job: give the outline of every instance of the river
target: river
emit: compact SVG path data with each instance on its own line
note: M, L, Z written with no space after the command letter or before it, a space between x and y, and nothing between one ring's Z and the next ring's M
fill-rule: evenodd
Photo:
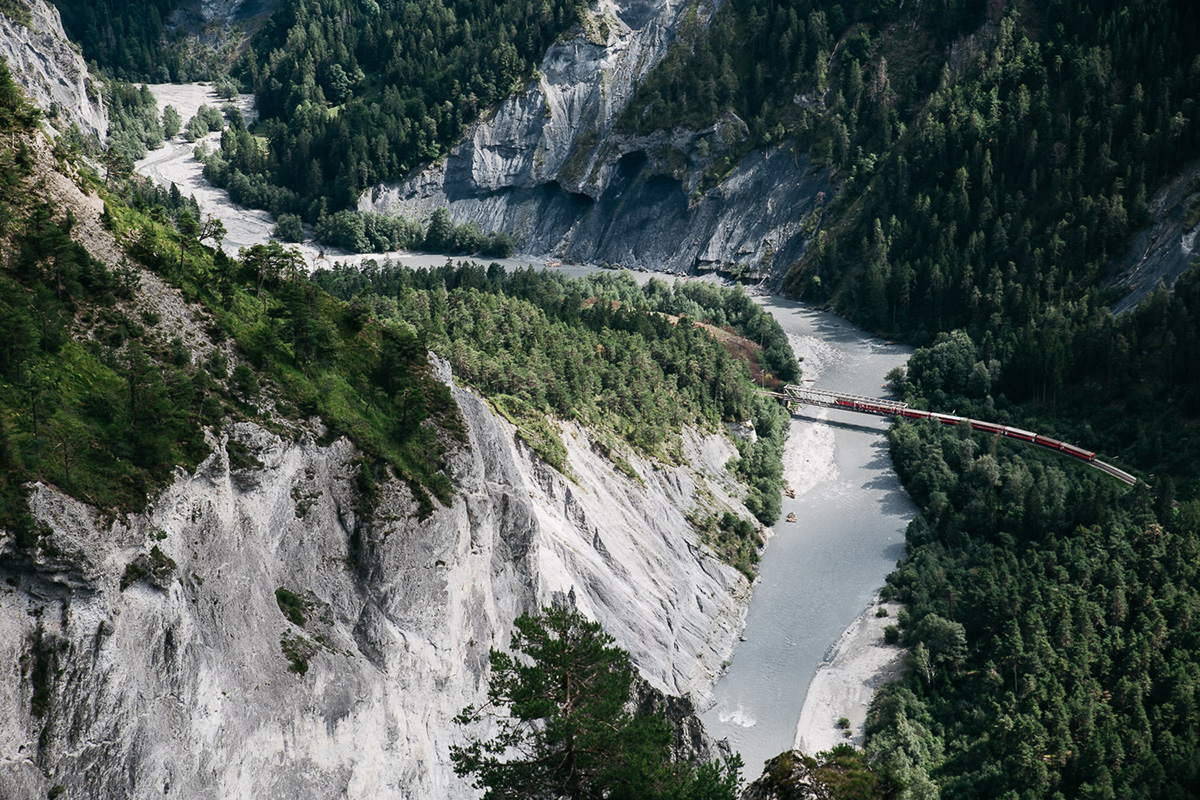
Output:
M763 761L804 741L837 741L835 722L842 715L854 721L853 739L861 741L862 703L809 721L809 730L797 730L811 680L845 630L872 606L878 589L903 553L905 528L916 512L891 467L885 435L888 423L885 419L813 406L793 418L785 458L785 474L797 497L783 499L783 514L796 513L797 523L778 522L764 552L741 643L727 671L714 688L715 705L701 716L714 738L726 737L743 759L748 777L757 777ZM814 387L879 397L886 372L907 360L910 350L877 340L829 313L772 296L761 301L783 327L802 361L805 379ZM870 684L872 675L850 676Z
M903 552L904 528L916 512L892 470L885 438L886 420L816 407L793 419L785 459L785 473L797 497L783 499L783 516L795 512L798 523L778 522L764 554L741 642L726 673L714 686L715 705L701 716L715 738L726 737L745 762L747 777L757 777L762 761L802 742L836 742L841 734L834 727L837 716L847 716L853 722L852 740L861 742L862 699L822 696L819 708L806 708L806 728L797 728L812 679L846 630L872 606L877 591ZM817 387L870 396L879 395L887 370L908 360L909 350L874 339L834 315L772 296L761 296L759 301L782 325L803 362L804 377ZM240 248L268 241L274 222L268 213L239 207L202 177L200 164L191 157L192 146L177 137L136 164L137 172L196 197L203 213L221 219L229 232L222 247L233 256ZM388 258L411 267L443 264L446 256L402 253L352 255L322 250L310 241L299 248L310 267ZM221 104L206 84L150 86L161 107L175 105L186 123L201 103ZM849 676L868 691L876 669ZM544 263L543 259L502 259L507 267ZM572 277L595 271L596 267L562 267ZM237 103L248 117L254 113L247 96ZM209 135L209 146L218 144L219 134ZM863 650L862 642L851 642L848 649ZM861 658L849 671L863 672ZM651 275L634 273L640 283Z
M185 196L195 196L203 215L221 220L227 232L220 245L228 255L236 256L241 249L270 241L275 219L267 211L247 208L234 203L225 191L210 184L203 176L203 165L192 156L197 144L189 143L180 134L135 163L135 171L165 187L175 184ZM357 264L370 258L380 262L387 259L413 267L439 266L445 262L446 256L402 252L354 254L333 248L325 248L311 240L288 246L296 249L310 268L331 267L335 262ZM226 102L215 94L209 83L187 84L149 84L148 88L157 100L160 111L168 105L175 106L185 125L203 104L221 108ZM240 95L234 102L247 122L257 118L252 95ZM489 259L482 263L497 261L513 269L528 264L529 259ZM213 132L201 141L211 150L219 149L221 134Z

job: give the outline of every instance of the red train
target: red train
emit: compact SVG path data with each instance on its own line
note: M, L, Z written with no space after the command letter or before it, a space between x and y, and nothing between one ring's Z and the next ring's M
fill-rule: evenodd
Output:
M1009 426L947 414L925 411L892 405L884 405L863 400L848 398L836 398L835 405L851 410L888 416L898 416L908 419L931 419L946 425L954 425L967 424L973 430L999 435L1035 444L1061 452L1084 461L1091 462L1096 461L1096 454L1073 445L1033 432Z
M1057 450L1085 461L1092 462L1096 460L1096 454L1073 445L1046 437L1039 434L1035 439L1035 443L1048 448Z
M898 411L898 407L893 405L884 405L851 398L838 398L834 401L837 406L860 412L873 413L888 416L895 415Z

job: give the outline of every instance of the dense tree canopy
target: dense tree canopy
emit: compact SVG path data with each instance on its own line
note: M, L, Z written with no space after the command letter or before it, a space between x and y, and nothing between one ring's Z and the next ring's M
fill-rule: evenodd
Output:
M111 77L127 81L180 82L218 79L226 70L236 43L231 36L213 38L211 30L202 45L198 36L188 36L176 16L188 10L188 4L178 0L53 0L61 15L64 28L72 41L80 44L87 59L97 64Z
M316 223L324 210L331 213L352 204L362 191L378 181L398 177L444 153L474 118L529 79L533 67L559 35L578 22L584 7L576 0L533 3L520 0L409 2L405 0L315 2L311 0L285 0L253 41L243 60L243 76L256 95L266 147L222 147L228 168L216 176L225 185L237 180L268 184L277 190L256 201L276 213L291 211Z
M670 759L671 731L663 715L630 711L634 672L628 656L600 626L573 609L550 605L534 615L524 614L515 621L510 652L491 650L487 705L479 709L468 707L457 719L463 725L490 720L497 730L487 738L468 734L466 744L451 749L457 773L472 777L486 800L734 800L738 794L740 761L734 758L700 767Z
M601 438L613 434L646 454L674 459L682 425L713 429L723 422L753 420L759 436L755 443L739 440L738 470L751 488L745 504L765 523L779 516L783 442L787 431L787 411L757 393L744 353L748 352L764 381L795 380L800 372L781 328L744 293L702 283L670 285L656 280L640 288L630 275L602 273L573 281L548 271L528 269L508 273L496 264L488 268L464 265L416 271L400 267L338 268L313 274L314 282L334 294L415 329L431 349L448 359L458 379L476 386L521 426L521 435L551 464L566 470L565 451L546 417L584 421Z

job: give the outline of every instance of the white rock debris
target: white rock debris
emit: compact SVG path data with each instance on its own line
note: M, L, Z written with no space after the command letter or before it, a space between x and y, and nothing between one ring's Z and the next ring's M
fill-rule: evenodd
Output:
M61 784L69 797L467 798L476 794L451 768L448 750L459 734L451 718L467 704L482 701L489 647L504 647L515 616L568 595L630 651L641 674L656 688L702 699L736 642L749 589L745 578L704 551L684 517L701 482L708 496L743 511L722 468L734 451L726 438L685 433L686 466L666 467L626 454L642 481L626 476L593 450L586 430L563 426L574 482L542 463L476 393L453 388L471 440L452 460L455 499L422 521L405 486L387 483L371 520L356 512L356 449L344 439L322 446L311 431L290 442L250 422L231 425L193 475L182 470L144 513L111 518L40 484L30 497L36 518L50 528L51 555L23 556L0 537L0 678L0 797L36 797ZM302 628L286 619L275 597L281 586L303 598L307 620ZM231 437L246 445L263 466L245 471L231 468L225 444ZM151 564L151 576L120 589L128 563ZM290 660L308 663L304 675L291 671Z
M827 175L786 143L746 156L718 185L701 194L700 184L721 154L738 152L748 132L746 124L730 112L706 129L636 134L617 125L641 81L669 50L683 25L707 25L718 4L653 0L602 0L591 7L587 23L547 51L535 82L477 122L446 157L402 181L373 187L360 197L359 208L423 218L439 207L447 207L454 221L513 234L523 255L559 257L581 263L612 263L677 272L738 265L769 271L772 264L790 265L803 253L808 237L804 221L832 191Z

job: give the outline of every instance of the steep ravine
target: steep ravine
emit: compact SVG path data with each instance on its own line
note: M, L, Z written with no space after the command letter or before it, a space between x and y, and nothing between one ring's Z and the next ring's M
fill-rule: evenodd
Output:
M231 426L193 476L181 472L145 513L111 519L47 486L37 486L31 500L37 518L51 529L47 551L30 561L0 539L0 720L0 797L41 797L60 784L68 797L473 797L448 764L454 714L480 698L488 647L504 645L516 614L568 593L630 650L641 673L655 689L704 696L735 642L749 586L740 574L703 553L683 516L699 486L728 501L722 467L734 450L722 436L685 435L689 467L664 468L631 457L643 483L625 476L592 450L584 430L564 429L575 484L539 461L473 391L454 388L471 440L454 460L455 500L420 522L405 489L388 485L371 520L356 515L355 450L346 440L320 445L318 428L284 439L250 422ZM305 598L307 620L303 628L287 621L275 598L281 586ZM224 445L227 436L247 444L263 467L232 472ZM120 589L128 564L137 561L156 574ZM284 644L308 666L303 676L290 670ZM176 565L154 570L153 547Z

